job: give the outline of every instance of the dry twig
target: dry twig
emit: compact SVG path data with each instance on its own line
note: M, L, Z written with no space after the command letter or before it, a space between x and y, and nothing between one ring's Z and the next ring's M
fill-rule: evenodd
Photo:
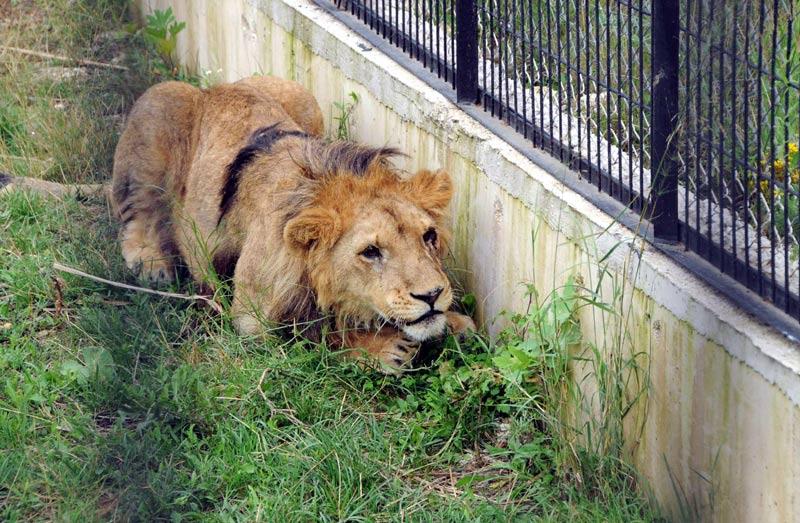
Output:
M66 62L74 63L84 67L93 67L110 68L118 70L127 71L128 67L119 65L85 59L75 58L27 49L9 46L0 46L0 50L46 59L56 60Z
M297 418L293 409L278 409L273 402L267 397L262 388L262 385L266 376L271 369L268 367L264 369L256 386L257 390L270 409L272 418L278 414L280 414L287 418L292 424L302 427L306 427L306 424Z
M54 261L53 267L57 270L79 276L115 287L167 297L195 301L201 301L206 303L214 310L218 313L223 314L223 309L219 304L206 296L200 295L190 295L161 291L130 285L101 278L64 265Z

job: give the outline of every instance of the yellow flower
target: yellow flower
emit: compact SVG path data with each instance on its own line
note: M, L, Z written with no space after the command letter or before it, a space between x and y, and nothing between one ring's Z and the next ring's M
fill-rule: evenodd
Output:
M782 159L777 159L773 162L773 166L777 180L783 181L786 164Z
M796 168L792 171L791 176L791 180L792 184L797 184L800 180L800 168Z
M790 156L797 154L800 149L800 148L796 142L789 142L788 145L788 151Z
M760 184L760 186L762 193L766 194L768 192L769 188L769 181L767 180L761 180L759 186Z

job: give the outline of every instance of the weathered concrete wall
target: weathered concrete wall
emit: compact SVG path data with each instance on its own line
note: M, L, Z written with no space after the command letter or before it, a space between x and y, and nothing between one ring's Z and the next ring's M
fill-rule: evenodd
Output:
M596 281L601 258L615 246L622 243L601 265L610 272L602 287L609 302L615 288L622 289L623 320L596 317L597 312L585 308L580 319L587 340L609 341L608 346L650 355L639 361L649 369L649 392L639 410L627 420L630 450L640 471L647 477L662 506L679 514L675 486L717 521L800 521L800 443L800 352L796 346L718 296L694 277L637 239L633 232L618 224L469 117L435 91L347 29L328 14L304 0L139 0L144 10L173 7L177 18L189 24L180 37L180 59L191 67L230 81L256 73L277 75L299 81L314 93L331 125L334 102L343 102L352 91L361 98L354 112L354 138L371 144L396 146L411 154L404 168L445 166L453 175L457 188L452 211L454 234L452 266L469 290L479 296L481 318L490 319L503 309L521 309L524 305L522 282L535 282L543 294L572 273L588 284ZM615 330L616 321L623 321L623 328Z

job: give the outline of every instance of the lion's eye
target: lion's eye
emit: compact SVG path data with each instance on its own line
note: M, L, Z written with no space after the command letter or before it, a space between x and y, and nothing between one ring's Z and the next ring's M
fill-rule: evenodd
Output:
M377 259L381 257L381 252L379 248L374 245L370 245L360 252L360 255L368 259L373 260Z
M431 228L425 232L423 236L423 240L427 243L432 244L432 245L436 243L437 239L437 233L435 229Z

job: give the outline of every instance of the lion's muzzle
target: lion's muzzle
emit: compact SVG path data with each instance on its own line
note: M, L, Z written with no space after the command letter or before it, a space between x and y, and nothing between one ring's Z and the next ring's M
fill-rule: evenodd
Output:
M444 333L446 325L446 319L442 311L436 310L430 310L418 318L401 326L400 329L405 335L416 341L420 342L440 336Z
M426 321L435 316L443 314L443 312L438 310L431 309L425 313L415 320L411 321L406 324L407 326L411 326L419 324Z

